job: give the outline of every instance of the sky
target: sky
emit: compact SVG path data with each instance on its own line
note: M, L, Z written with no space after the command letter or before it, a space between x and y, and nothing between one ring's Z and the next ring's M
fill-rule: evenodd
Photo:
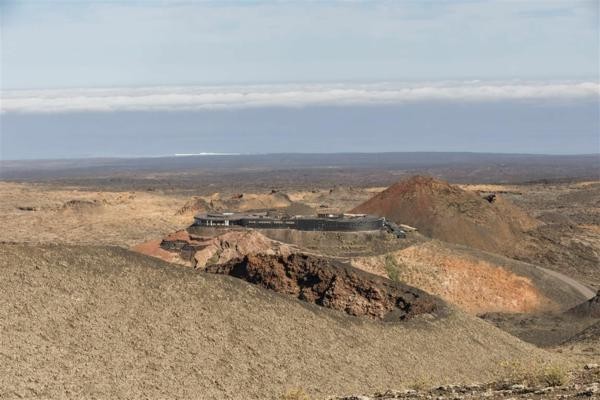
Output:
M208 152L462 151L485 151L565 154L600 152L599 81L599 1L564 0L498 1L491 0L425 1L229 1L211 2L189 1L4 1L0 2L0 90L0 155L1 159L161 155Z

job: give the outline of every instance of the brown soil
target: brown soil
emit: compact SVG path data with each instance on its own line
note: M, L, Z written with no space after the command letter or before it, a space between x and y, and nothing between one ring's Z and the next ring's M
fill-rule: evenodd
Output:
M164 240L159 239L155 240L151 240L134 246L131 249L136 252L164 260L164 261L188 266L190 262L187 262L177 253L170 251L161 248L161 242Z
M580 333L569 339L564 343L571 343L584 341L593 342L598 342L600 345L600 320ZM596 349L599 354L600 352L600 346Z
M303 387L312 395L370 392L426 378L435 383L481 381L503 373L497 366L505 359L549 356L480 320L452 310L446 318L431 319L426 313L399 323L356 317L271 292L230 277L201 274L189 268L182 268L121 249L98 246L105 244L127 247L185 228L212 198L219 207L277 207L281 210L330 208L351 209L381 190L377 188L330 189L327 183L296 182L283 198L270 192L272 180L258 189L250 179L233 190L261 191L235 196L218 185L186 185L182 192L167 189L176 177L168 176L163 190L146 191L149 180L132 193L130 180L105 178L102 191L44 184L0 183L0 241L39 243L34 245L0 245L0 359L0 398L134 398L197 397L199 393L208 398L277 398L289 387ZM577 183L498 185L454 193L452 188L416 191L413 199L430 198L432 215L426 222L458 223L451 232L433 232L478 245L474 232L493 250L559 271L600 288L599 182ZM538 301L542 309L549 301L568 308L584 301L564 284L538 271L535 266L450 243L433 241L429 249L418 240L412 250L392 249L400 278L460 305L481 304L494 311L497 302L505 310L527 310ZM505 319L496 325L532 343L574 338L557 350L600 361L598 326L576 334L595 321L566 314L522 315L509 321ZM246 248L242 238L185 237L181 232L167 239L205 245L205 264L227 262L253 252L273 251L272 258L288 257L273 250L271 241L250 237ZM348 256L357 245L364 261L376 244L360 238L337 245L334 240L324 243L334 256ZM186 262L178 253L165 251L155 240L138 249L173 262ZM362 267L388 277L385 255ZM537 222L506 206L509 200L546 224L532 229ZM477 191L499 193L496 202L481 204ZM178 213L195 194L204 200ZM515 238L521 239L516 250L504 245ZM60 246L41 243L93 244L89 246ZM343 308L344 295L335 303ZM366 180L370 185L388 182ZM410 201L399 204L410 209ZM222 194L209 195L215 189Z
M352 316L363 316L388 321L408 319L421 314L446 314L445 307L440 300L418 289L372 275L334 261L309 255L293 254L285 257L281 256L251 254L240 260L233 260L225 264L207 266L205 272L229 275L280 293L291 295L303 301L316 304L324 307L342 311Z
M205 213L214 211L214 207L211 202L201 197L193 197L184 204L175 214L180 215L192 216L198 213Z
M560 345L558 349L580 356L584 360L588 360L593 359L595 362L600 363L600 320L571 337Z
M588 182L553 184L538 184L520 185L508 196L520 207L546 224L528 232L529 238L514 256L519 259L566 274L597 289L600 289L600 181Z
M580 317L593 318L600 318L600 291L598 291L597 295L594 297L572 308L567 311L568 314Z
M239 193L231 195L216 193L210 196L196 196L191 199L181 208L176 213L180 215L192 215L196 213L216 211L218 212L235 210L236 211L263 210L272 209L286 209L294 206L288 195L281 192L263 193Z
M355 208L351 212L372 214L385 217L393 222L414 226L422 233L430 237L454 243L462 244L484 250L504 254L511 252L524 239L524 232L538 226L539 222L529 216L500 195L496 195L496 200L490 203L478 194L430 177L417 176L397 183Z
M515 253L514 258L545 267L568 275L600 290L600 232L597 225L591 225L547 224L530 231L526 239Z
M582 298L575 295L547 290L549 285L563 287L562 282L549 283L546 278L535 273L535 267L523 268L513 267L516 271L511 270L506 264L517 263L507 259L502 260L482 254L471 254L465 249L455 248L438 241L427 241L384 256L355 258L351 261L354 266L402 281L436 295L470 313L477 314L488 312L525 312L557 310L564 300L569 304Z
M274 190L267 193L214 193L210 195L194 196L187 201L176 213L190 217L197 213L221 211L277 210L292 215L312 215L318 211L343 212L370 198L374 194L384 189L382 188L359 188L336 186L331 189L324 189L280 191Z
M174 196L158 192L107 192L84 191L73 188L61 188L45 185L23 184L0 182L0 240L22 242L109 245L116 245L127 247L160 237L174 231L184 228L190 224L190 217L176 214L176 210L184 204L187 197Z
M525 314L503 313L487 313L480 316L485 320L520 339L540 347L547 348L556 346L562 343L581 332L598 321L597 319L576 317L563 313L545 313Z
M432 320L423 315L398 323L387 323L356 317L274 293L235 278L198 272L189 268L178 268L159 260L115 247L0 244L0 357L0 398L84 398L124 399L145 398L277 399L289 389L301 387L313 398L379 390L406 385L424 376L437 383L485 381L502 378L501 361L508 360L527 362L531 359L551 360L557 357L524 343L481 320L452 310L448 316Z

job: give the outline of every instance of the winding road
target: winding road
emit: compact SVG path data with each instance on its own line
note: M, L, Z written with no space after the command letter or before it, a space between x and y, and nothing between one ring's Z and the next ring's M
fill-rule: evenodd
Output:
M585 285L565 275L555 271L545 268L539 266L535 266L540 270L558 279L580 292L584 296L589 299L595 296L597 293Z

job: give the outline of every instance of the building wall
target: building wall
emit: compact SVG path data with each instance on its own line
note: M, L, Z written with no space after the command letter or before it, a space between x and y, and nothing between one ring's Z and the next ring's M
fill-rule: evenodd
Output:
M258 229L292 229L308 231L365 231L380 230L384 228L384 218L340 219L309 218L293 219L248 218L243 218L235 220L213 221L208 221L201 218L196 218L196 225L203 226L239 226Z

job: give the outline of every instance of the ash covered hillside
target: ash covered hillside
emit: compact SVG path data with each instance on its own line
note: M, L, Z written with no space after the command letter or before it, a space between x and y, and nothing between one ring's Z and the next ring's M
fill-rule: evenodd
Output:
M0 325L6 328L1 335L2 353L9 354L0 365L0 398L104 398L121 399L142 398L277 399L290 388L299 387L317 398L397 387L427 377L436 382L477 381L500 378L499 362L508 358L522 362L532 360L551 361L559 357L528 345L479 319L454 310L439 319L418 315L408 320L387 323L359 317L294 299L227 276L204 273L170 264L116 247L49 245L0 244L0 283L6 301L0 302Z
M600 289L597 294L592 298L574 307L567 311L567 313L573 315L583 317L600 318Z

